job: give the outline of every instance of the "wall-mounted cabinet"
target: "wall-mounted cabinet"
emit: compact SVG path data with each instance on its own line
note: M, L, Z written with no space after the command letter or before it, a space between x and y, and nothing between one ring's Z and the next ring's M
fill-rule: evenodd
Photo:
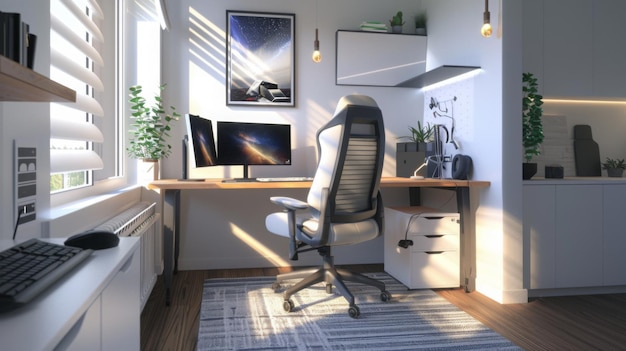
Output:
M345 85L384 86L390 87L401 86L403 82L416 77L425 72L426 64L427 36L357 31L336 31L336 85Z
M76 92L62 85L57 83L38 73L5 57L0 56L0 101L44 102L72 102L76 101Z
M378 86L393 87L422 88L477 69L480 67L471 66L445 65L426 72L427 37L419 35L396 34L361 31L347 31L341 30L336 32L336 85Z
M618 1L567 0L524 0L523 31L524 36L523 47L524 56L523 61L524 71L530 71L538 76L543 95L547 98L597 98L626 99L626 87L623 83L626 79L626 41L622 40L622 35L626 30L626 23L623 19L623 15L626 11L626 2Z

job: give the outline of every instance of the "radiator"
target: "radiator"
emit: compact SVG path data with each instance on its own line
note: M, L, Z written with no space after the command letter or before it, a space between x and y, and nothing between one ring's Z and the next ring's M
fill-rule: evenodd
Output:
M103 223L94 228L113 232L121 237L130 236L140 237L141 270L140 280L141 294L141 309L143 309L156 282L157 276L162 270L163 264L161 254L161 237L160 214L156 212L156 203L144 202L139 202Z

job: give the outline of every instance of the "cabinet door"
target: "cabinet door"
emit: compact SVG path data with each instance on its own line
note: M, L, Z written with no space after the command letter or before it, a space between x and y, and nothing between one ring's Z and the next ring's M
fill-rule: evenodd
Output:
M626 229L624 217L624 210L626 207L626 185L604 185L604 228L603 232L604 262L604 285L608 286L615 285L626 285Z
M101 320L101 299L97 298L92 304L82 317L76 323L59 344L55 348L55 350L73 351L92 350L96 351L101 349L101 336L100 332Z
M557 187L556 192L556 288L599 286L603 284L602 272L603 264L603 185L562 185Z
M593 66L593 31L591 27L593 7L591 0L552 0L544 2L544 95L548 97L561 97L592 96Z
M135 251L101 295L102 303L102 350L140 350L140 265L139 261L140 257L140 253Z
M525 241L530 248L528 254L530 270L529 275L530 275L529 284L530 289L539 289L554 288L556 283L555 272L555 254L556 250L554 217L555 213L555 186L551 185L524 185L523 190L523 230Z
M626 14L626 1L594 1L593 6L593 88L595 96L606 97L616 97L623 98L626 94L626 86L623 81L626 81L626 69L623 64L626 62L626 41L623 40L623 34L626 33L626 21L624 21L624 14Z

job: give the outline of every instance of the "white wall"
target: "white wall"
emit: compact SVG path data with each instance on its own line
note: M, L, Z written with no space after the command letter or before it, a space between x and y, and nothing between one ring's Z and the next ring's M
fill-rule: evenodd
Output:
M476 213L476 289L499 302L526 302L526 293L522 285L523 251L521 225L521 166L519 161L521 153L521 123L517 117L521 108L521 1L490 2L491 22L494 29L493 37L486 39L480 35L484 2L477 0L460 2L452 0L433 0L424 2L429 18L429 40L428 65L432 68L445 64L474 65L482 68L479 74L464 83L467 98L473 99L472 115L462 139L460 152L471 156L473 160L473 178L492 182L489 188L471 195L478 195L480 205ZM454 85L437 89L432 94L446 96L446 88L450 91L448 97L453 94Z
M41 230L41 216L49 206L49 137L50 133L49 122L49 103L0 102L0 165L0 209L0 238L11 239L16 218L13 210L14 196L13 161L13 140L18 139L23 140L29 145L36 146L38 155L36 209L38 213L38 220L20 225L17 235L21 238L39 237ZM49 47L49 30L50 18L48 1L32 0L16 1L0 0L0 10L6 12L17 12L22 14L22 20L29 23L31 32L36 33L38 37L37 45L39 49L36 53L34 67L35 72L49 76L49 50L44 49Z

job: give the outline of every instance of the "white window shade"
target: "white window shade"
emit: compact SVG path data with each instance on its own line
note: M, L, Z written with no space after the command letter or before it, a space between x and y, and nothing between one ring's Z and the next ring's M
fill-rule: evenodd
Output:
M62 173L103 169L103 161L93 149L93 143L102 143L104 139L102 133L93 122L96 117L104 117L104 110L101 102L104 90L102 73L105 65L102 50L105 39L100 27L103 23L104 15L96 0L51 0L51 77L56 81L77 91L76 103L51 104L51 139L50 162L51 173Z

